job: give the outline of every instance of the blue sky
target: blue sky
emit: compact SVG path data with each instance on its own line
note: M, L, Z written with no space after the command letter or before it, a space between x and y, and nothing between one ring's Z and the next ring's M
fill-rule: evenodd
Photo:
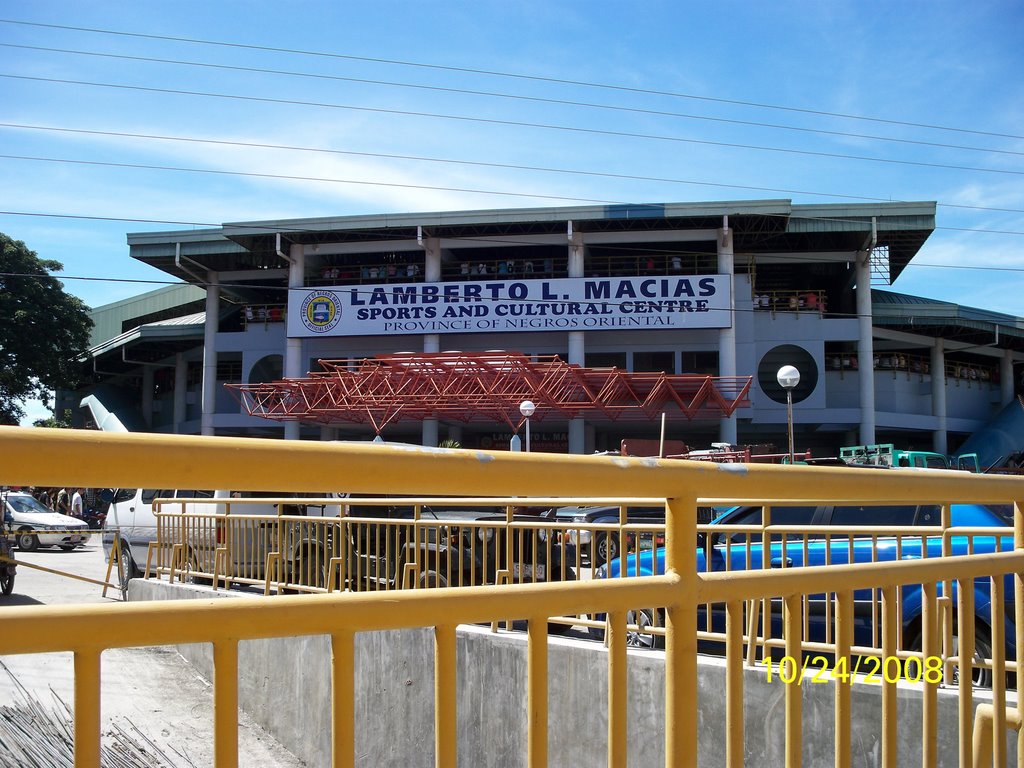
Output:
M157 287L167 276L129 259L125 233L193 226L272 218L625 202L787 198L799 203L881 200L937 200L938 229L893 290L1024 316L1016 298L1024 291L1024 58L1020 41L1024 9L1018 2L805 2L775 3L447 2L102 2L7 0L0 11L0 230L65 265L66 288L94 307ZM145 139L142 134L194 141Z

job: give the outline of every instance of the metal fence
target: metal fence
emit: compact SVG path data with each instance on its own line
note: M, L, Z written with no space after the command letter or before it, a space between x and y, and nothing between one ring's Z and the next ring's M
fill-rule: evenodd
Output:
M960 765L974 765L974 753L1006 764L1005 732L1021 723L1019 704L1008 705L1007 689L1024 671L1024 658L1014 650L1024 642L1024 483L1016 478L967 476L960 473L710 464L640 459L512 454L239 439L129 435L0 428L0 480L9 484L166 487L236 487L295 492L334 486L357 492L500 498L589 496L664 498L667 515L663 573L633 578L562 579L536 583L495 582L447 589L393 590L382 600L377 590L326 594L310 594L228 604L218 601L6 609L0 654L73 651L75 660L75 757L77 766L98 766L100 655L105 648L211 642L214 648L215 754L217 768L237 765L238 641L242 639L328 634L333 647L333 757L335 766L354 765L354 632L433 626L435 635L435 753L438 766L456 765L455 631L458 623L486 623L511 617L528 620L528 765L547 765L548 622L563 617L605 615L608 629L608 764L626 764L627 616L639 606L659 606L665 613L665 765L697 765L697 655L701 641L721 637L726 657L727 765L743 765L743 669L749 654L774 645L772 633L753 633L758 607L781 604L782 654L774 670L784 681L815 673L804 604L825 594L831 630L819 647L830 653L829 680L835 699L835 765L850 764L852 689L867 670L854 670L855 604L864 590L877 592L882 726L881 765L896 765L896 690L915 657L921 674L914 686L924 710L920 735L924 766L937 764L937 690L946 681L942 634L956 627L958 665ZM842 501L852 503L1013 503L1013 547L1005 551L793 567L700 572L696 546L698 505L738 502L770 505ZM990 614L992 707L979 709L977 728L972 698L975 657L975 594L983 582L994 607ZM801 765L803 686L790 684L785 689L786 765ZM901 648L901 608L905 585L921 585L921 649ZM194 535L207 537L211 578L227 573L227 547L219 547L216 519ZM387 553L394 535L386 531L370 549ZM721 606L724 626L720 635L707 607ZM519 534L517 522L505 520L506 541ZM318 578L300 565L294 584ZM184 540L173 542L179 562L185 562ZM315 525L303 535L319 541ZM946 610L956 621L940 620Z

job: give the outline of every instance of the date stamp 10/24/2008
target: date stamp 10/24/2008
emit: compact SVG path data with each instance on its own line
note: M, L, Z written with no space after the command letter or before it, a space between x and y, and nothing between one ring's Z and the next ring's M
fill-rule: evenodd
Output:
M793 656L785 656L776 661L769 657L764 660L767 682L778 680L785 684L803 685L805 675L809 684L827 683L837 681L844 683L853 683L858 675L862 676L859 682L870 684L894 683L902 680L913 683L923 682L935 685L943 680L943 659L938 656L928 656L923 658L912 656L905 659L896 656L878 657L841 657L837 659L820 655L804 655L800 663Z

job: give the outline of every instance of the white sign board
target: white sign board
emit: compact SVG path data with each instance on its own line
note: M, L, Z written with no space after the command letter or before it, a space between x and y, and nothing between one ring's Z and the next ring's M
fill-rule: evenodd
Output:
M731 283L729 275L676 276L531 280L486 280L460 282L353 285L312 289L292 289L289 293L287 324L289 337L348 336L538 331L723 328L731 325Z

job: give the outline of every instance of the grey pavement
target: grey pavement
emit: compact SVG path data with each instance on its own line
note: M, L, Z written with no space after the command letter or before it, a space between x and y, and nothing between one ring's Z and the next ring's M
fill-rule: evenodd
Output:
M171 758L173 768L213 766L212 687L174 649L164 648L111 649L103 653L101 672L101 703L104 731L112 722L126 727L131 723ZM4 607L12 605L111 603L120 602L120 592L112 588L105 599L100 586L19 566L13 596L0 598L0 619ZM0 656L0 660L43 706L51 708L55 692L69 707L73 706L73 659L70 653L15 656ZM239 765L248 768L299 768L304 765L241 712L239 720ZM18 560L102 580L106 569L98 535L85 548L68 553L57 549L15 553ZM14 704L20 697L8 675L0 671L0 706Z

